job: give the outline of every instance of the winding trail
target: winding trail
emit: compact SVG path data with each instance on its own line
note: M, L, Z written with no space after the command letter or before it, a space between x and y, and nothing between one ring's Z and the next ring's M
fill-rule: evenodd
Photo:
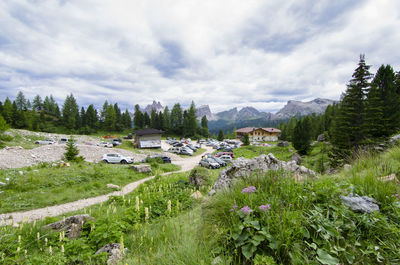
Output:
M70 212L75 211L97 204L107 201L110 196L119 196L127 194L133 191L141 184L154 178L156 176L151 176L125 185L120 191L117 191L103 195L79 200L63 204L57 205L21 212L16 212L0 214L0 226L9 225L14 225L23 222L32 222L36 220L40 220L46 217L52 217L61 215ZM199 162L201 155L200 153L199 155L172 162L182 168L178 171L168 172L160 175L166 176L165 175L188 171L194 168ZM206 151L201 154L213 151L211 147L206 147Z

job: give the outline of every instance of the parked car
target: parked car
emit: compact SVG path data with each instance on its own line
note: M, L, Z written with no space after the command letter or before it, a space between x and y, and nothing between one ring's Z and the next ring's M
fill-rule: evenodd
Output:
M198 151L197 150L197 148L190 144L189 144L185 146L189 148L194 152Z
M193 150L189 149L191 148L186 147L182 147L180 153L181 154L185 155L189 155L192 156L193 154Z
M231 156L227 155L222 155L218 158L226 162L227 163L231 163L233 160Z
M34 142L35 144L39 144L48 145L57 143L55 141L50 139L45 139L47 140L39 140Z
M175 147L183 147L184 145L184 144L180 142L175 142L177 143L171 144Z
M70 140L67 138L60 138L59 143L62 144L66 143Z
M117 138L116 138L112 140L112 144L114 147L122 144L122 140Z
M199 164L200 166L212 169L216 169L220 168L220 165L214 160L210 158L204 158L200 160Z
M171 158L167 156L163 155L152 155L147 157L141 162L148 162L152 159L156 159L159 158L161 159L163 163L171 163Z
M132 157L126 157L120 154L116 153L110 153L108 154L104 154L102 158L102 161L108 163L112 163L129 164L134 162L134 161Z
M181 151L181 148L179 147L172 147L167 150L167 151L173 153L177 153L178 155Z
M215 157L219 157L223 155L228 155L232 157L233 159L234 157L234 156L233 152L219 152L215 154Z
M112 148L113 146L113 144L109 142L101 141L103 142L98 143L97 146L104 147Z
M209 157L212 159L216 162L222 167L224 167L228 164L226 162L222 160L217 157Z

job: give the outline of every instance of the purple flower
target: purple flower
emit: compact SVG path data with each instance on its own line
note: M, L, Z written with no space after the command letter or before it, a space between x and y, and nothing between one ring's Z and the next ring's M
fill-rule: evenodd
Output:
M400 196L397 192L394 196L400 199Z
M230 212L236 211L234 210L236 209L239 207L237 205L233 205L231 209L230 208Z
M289 207L292 207L293 205L294 204L289 204Z
M254 210L250 210L252 209L248 206L245 206L239 210L245 213L250 213Z
M256 191L256 187L254 186L251 186L247 187L243 189L242 190L242 194L249 193L254 193Z
M269 209L270 209L271 205L270 207L270 204L265 204L267 205L263 205L259 206L259 208L261 211L265 211Z

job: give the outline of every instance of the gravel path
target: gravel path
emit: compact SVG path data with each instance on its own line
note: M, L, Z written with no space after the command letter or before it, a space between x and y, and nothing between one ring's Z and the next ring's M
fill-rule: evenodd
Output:
M119 196L127 194L131 192L135 189L141 184L145 182L154 178L156 176L152 176L144 179L139 180L126 185L119 191L113 192L108 194L90 198L80 200L73 202L28 211L22 212L16 212L12 213L0 214L0 226L7 225L11 225L23 222L31 222L37 220L43 219L48 216L57 216L73 211L79 210L92 205L101 203L107 201L110 196ZM181 166L181 170L173 172L165 173L161 175L168 175L174 173L180 172L184 172L190 170L197 165L201 157L200 155L192 157L184 158L179 157L177 160L173 161L174 164ZM207 147L205 152L212 152L212 148ZM126 151L119 149L117 150Z

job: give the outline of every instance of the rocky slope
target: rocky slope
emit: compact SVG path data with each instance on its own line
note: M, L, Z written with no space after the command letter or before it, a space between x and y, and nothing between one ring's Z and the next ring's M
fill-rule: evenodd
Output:
M200 119L204 116L206 116L208 121L212 120L216 120L217 119L213 113L212 115L211 109L210 111L209 105L203 105L197 108L196 109L196 114L198 118L199 119Z
M272 119L287 119L292 117L293 116L302 116L309 115L313 113L320 114L318 113L323 113L328 105L331 105L335 103L335 101L328 99L324 99L318 98L311 101L307 102L296 101L292 100L287 103L281 110L274 115L273 115Z

